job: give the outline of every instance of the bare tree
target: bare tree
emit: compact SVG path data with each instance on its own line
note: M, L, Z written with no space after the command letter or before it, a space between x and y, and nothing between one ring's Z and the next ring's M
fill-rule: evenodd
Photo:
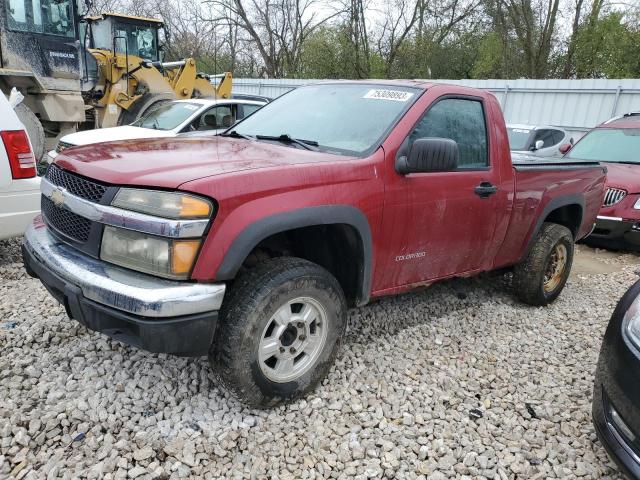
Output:
M556 25L560 0L534 0L517 0L489 0L490 8L494 18L494 24L499 25L505 46L508 46L509 39L512 33L519 49L522 53L523 73L530 78L542 78L547 76L550 56L556 31Z
M235 26L245 32L263 59L266 74L271 77L282 77L295 74L298 70L303 45L305 41L316 29L336 16L338 12L330 13L320 17L318 9L313 8L319 3L315 0L204 0L211 4L216 12L211 21Z
M385 76L392 79L393 73L393 65L405 41L413 29L420 16L421 1L412 3L407 0L396 0L387 4L384 12L384 19L380 25L380 31L377 43L378 52L385 62Z

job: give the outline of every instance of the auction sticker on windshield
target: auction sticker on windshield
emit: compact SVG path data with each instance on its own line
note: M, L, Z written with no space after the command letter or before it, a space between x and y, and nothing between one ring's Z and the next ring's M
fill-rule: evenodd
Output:
M372 89L367 92L362 98L385 100L405 102L411 98L414 94L414 93L402 91L381 89Z

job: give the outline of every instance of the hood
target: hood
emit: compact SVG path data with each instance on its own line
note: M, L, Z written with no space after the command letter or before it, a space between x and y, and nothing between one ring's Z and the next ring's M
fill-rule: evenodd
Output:
M636 165L626 164L621 163L601 162L607 169L606 182L606 186L609 187L621 188L625 190L629 193L640 193L640 164Z
M64 136L60 141L79 146L104 142L123 140L151 138L170 137L176 134L171 130L160 130L137 127L128 125L123 126L82 131L77 132Z
M111 184L171 188L175 188L186 182L210 176L232 173L244 170L287 166L304 163L313 163L325 160L329 157L333 160L340 160L338 156L294 148L271 143L217 136L206 138L172 138L102 143L67 149L55 159L55 163L60 167L87 177Z

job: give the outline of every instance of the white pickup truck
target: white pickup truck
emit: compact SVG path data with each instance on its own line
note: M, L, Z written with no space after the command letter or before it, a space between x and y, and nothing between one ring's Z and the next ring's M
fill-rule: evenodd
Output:
M0 94L0 140L2 144L0 148L0 239L21 235L32 220L40 211L40 179L36 173L36 162L32 147L24 126L18 118L11 103L5 96Z

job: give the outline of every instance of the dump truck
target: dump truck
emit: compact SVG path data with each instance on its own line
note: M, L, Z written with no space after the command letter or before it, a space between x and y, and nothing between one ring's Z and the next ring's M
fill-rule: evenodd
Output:
M96 128L127 124L137 119L151 108L169 100L196 97L228 98L231 94L231 73L211 77L197 72L195 59L188 58L174 62L162 62L159 35L164 23L157 19L110 13L89 17L82 17L82 6L72 0L4 0L4 11L0 18L0 89L7 96L13 86L18 88L25 97L17 111L30 136L36 157L41 158L45 150L45 136L54 145L58 138L77 129ZM217 78L218 86L211 84Z
M25 126L31 140L36 158L41 158L45 148L45 131L49 137L72 132L77 124L85 121L85 102L82 95L82 62L80 38L78 5L72 0L4 0L2 13L0 17L0 89L6 96L14 86L25 96L24 100L16 109L18 116Z

